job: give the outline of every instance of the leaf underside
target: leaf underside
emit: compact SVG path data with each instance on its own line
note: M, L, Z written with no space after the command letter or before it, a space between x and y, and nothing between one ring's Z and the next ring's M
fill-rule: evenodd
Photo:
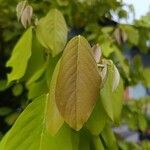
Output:
M62 56L60 67L60 70L58 76L56 87L56 103L59 110L64 119L73 129L77 130L81 129L84 123L86 122L90 115L95 105L99 90L101 80L98 72L96 63L93 57L91 48L85 38L81 36L77 36L70 40L66 47Z

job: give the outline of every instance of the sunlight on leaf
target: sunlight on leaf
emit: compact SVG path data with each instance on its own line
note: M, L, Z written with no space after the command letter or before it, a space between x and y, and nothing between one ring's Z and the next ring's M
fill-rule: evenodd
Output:
M43 46L48 49L49 49L53 56L55 56L60 53L63 49L66 43L67 39L67 35L68 31L66 23L64 18L60 11L59 11L56 9L51 9L48 14L43 18L39 20L36 30L36 32L38 39Z
M47 107L47 95L43 95L33 101L23 112L19 117L14 125L10 130L7 136L1 141L0 145L0 149L3 150L27 150L25 149L32 150L49 150L47 149L57 150L61 149L62 150L73 150L72 145L71 136L75 135L74 134L69 127L68 127L64 125L61 129L56 136L53 137L49 135L46 131L45 124L46 119L45 116L45 110ZM16 137L17 135L17 138L13 138Z
M23 35L16 45L14 49L13 50L12 54L6 65L8 67L12 67L12 71L8 74L8 82L12 82L11 81L20 79L25 73L27 67L28 61L31 55L32 39L32 27L30 27Z
M58 64L57 64L53 74L50 86L50 92L48 98L48 103L46 115L47 119L46 117L46 123L47 129L51 135L55 135L63 124L64 122L64 121L60 114L56 105L55 99L55 95L56 85L59 69L60 65L60 61L59 60Z

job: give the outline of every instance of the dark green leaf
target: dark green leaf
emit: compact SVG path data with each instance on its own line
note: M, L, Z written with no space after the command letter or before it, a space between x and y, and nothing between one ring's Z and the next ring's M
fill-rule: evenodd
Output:
M95 107L89 119L86 124L87 129L93 134L95 135L99 135L103 129L107 120L107 116L106 115L103 107L100 101L100 99L98 99Z

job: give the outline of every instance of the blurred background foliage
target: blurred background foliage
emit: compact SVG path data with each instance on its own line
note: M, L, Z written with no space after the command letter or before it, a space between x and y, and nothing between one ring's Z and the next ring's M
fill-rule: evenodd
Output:
M122 116L122 124L128 124L129 129L141 132L141 139L147 139L145 135L148 130L148 127L150 123L150 117L149 106L150 98L148 97L150 85L150 61L149 63L150 55L150 13L146 14L138 20L134 20L132 24L121 23L121 20L127 20L129 13L135 13L132 5L123 4L123 1L111 0L40 0L42 1L34 0L28 0L29 4L33 7L34 13L33 19L36 21L47 13L52 8L57 8L64 14L69 30L69 38L79 34L84 35L92 45L99 43L103 52L104 57L111 58L119 69L120 72L125 84L126 88L140 83L146 90L147 95L138 101L130 100L130 97L125 90L125 98ZM10 128L20 113L26 106L30 102L25 99L31 99L37 96L36 94L43 88L44 81L39 82L28 87L23 79L7 85L7 75L11 70L11 68L7 68L5 65L11 54L13 48L18 39L25 30L19 21L17 21L16 12L16 6L19 1L17 0L0 0L0 136L2 137L6 131ZM120 139L120 147L123 149L128 149L128 146L137 148L138 150L139 145L129 142L124 142ZM150 143L144 140L140 145L150 147ZM31 72L34 72L34 66L31 66ZM114 15L117 16L118 20L114 20ZM30 91L31 87L34 87L34 91ZM124 7L124 6L128 7L128 12Z

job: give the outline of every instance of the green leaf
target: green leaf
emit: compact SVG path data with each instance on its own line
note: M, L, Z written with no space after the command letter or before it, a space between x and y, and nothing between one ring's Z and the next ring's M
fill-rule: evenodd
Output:
M33 74L29 80L28 80L26 84L28 85L36 81L41 77L44 72L46 68L46 64L42 64L44 65L42 66L34 73Z
M120 25L120 28L127 33L128 40L131 44L136 45L138 44L139 40L139 35L138 30L132 27L133 26L125 25Z
M67 6L69 4L69 0L56 0L59 5L62 6Z
M113 27L109 26L108 27L106 26L102 28L101 31L105 34L111 33L114 29Z
M114 53L114 50L112 46L113 44L113 39L111 38L112 37L107 34L103 34L101 35L100 35L98 39L100 46L102 50L102 54L106 57L110 57L109 56L113 51Z
M105 143L106 147L106 149L114 150L118 150L117 146L117 142L114 134L112 129L111 129L110 125L106 125L104 129L101 134L102 137Z
M87 130L82 130L77 133L81 132L80 133L80 138L79 143L78 150L91 150L91 135L90 135L85 131Z
M113 121L116 123L118 123L120 119L121 112L123 99L123 84L121 79L118 86L115 90L111 89L113 88L113 84L115 76L115 67L113 63L111 62L108 66L107 77L106 82L105 80L104 86L101 90L100 93L101 99L100 99L107 114L111 119Z
M94 136L92 137L95 150L105 150L103 145L99 136Z
M7 84L7 80L0 80L0 91L3 91L7 89L8 88Z
M28 93L28 99L33 99L42 95L43 94L49 93L48 92L48 88L46 80L43 78L45 77L41 78L41 80L39 80L35 82L34 82L31 84L27 85L27 88L29 92Z
M35 35L36 34L33 34L32 47L32 54L28 63L28 68L22 80L26 82L26 85L28 85L36 81L41 77L43 73L46 68L46 61L44 55L45 57L44 49L38 41Z
M115 46L113 48L116 56L124 72L126 77L129 79L129 67L127 63L126 62L125 58L119 49Z
M143 114L138 114L138 126L141 131L145 131L147 129L148 125L146 119Z
M107 117L104 111L104 107L103 109L101 102L100 104L100 99L98 99L95 107L89 119L86 124L87 129L94 135L99 135L103 129L105 125L107 118Z
M14 96L18 96L22 94L23 90L23 85L19 83L15 85L14 85L12 89L13 94Z
M50 134L54 136L59 130L63 124L64 122L64 121L60 114L56 105L55 98L55 91L57 79L58 74L60 65L60 61L59 60L58 64L57 64L53 74L50 86L50 91L48 101L48 103L46 115L47 119L46 120L46 124L47 130L48 130Z
M70 40L66 47L62 56L60 67L60 70L58 76L56 87L56 103L59 110L64 119L73 129L77 130L81 129L83 125L88 119L89 118L96 103L97 98L101 80L100 81L100 76L98 70L97 65L92 54L92 52L91 48L89 44L85 38L81 36L77 36Z
M8 74L8 82L10 82L14 80L18 80L18 79L22 78L25 73L27 67L28 61L31 55L32 38L32 27L30 27L23 35L16 45L14 49L13 50L12 55L8 61L6 65L8 67L12 67L12 71Z
M49 88L52 77L55 67L59 60L61 55L58 55L55 57L50 56L47 62L47 67L45 75L46 75L46 81Z
M18 117L20 113L16 112L12 113L5 118L5 122L10 126L11 125L15 122Z
M56 10L58 9L53 9L49 11L49 12L44 18L40 19L37 26L36 31L37 36L41 44L46 48L50 50L53 56L55 56L61 52L63 50L67 40L67 33L68 31L66 23L64 18L60 11Z
M45 120L46 122L45 114L47 106L47 95L42 95L31 103L27 107L19 117L12 128L10 130L7 138L5 138L3 142L2 147L0 147L1 150L27 150L25 149L32 150L50 150L48 149L55 150L60 150L58 149L65 150L73 150L72 145L71 136L73 136L73 133L68 126L63 126L56 136L53 137L48 134L45 128Z
M114 51L113 47L112 47L110 42L106 41L106 42L101 43L101 46L102 52L105 57L109 57L109 56L113 51L114 53Z
M150 68L144 68L143 73L144 80L144 84L148 87L150 87Z
M5 146L8 139L9 133L9 131L8 131L0 142L0 149L3 150L5 149Z
M0 107L0 116L4 116L9 114L12 110L11 108L7 107Z
M145 140L141 142L142 150L149 150L150 148L150 144L149 140Z

